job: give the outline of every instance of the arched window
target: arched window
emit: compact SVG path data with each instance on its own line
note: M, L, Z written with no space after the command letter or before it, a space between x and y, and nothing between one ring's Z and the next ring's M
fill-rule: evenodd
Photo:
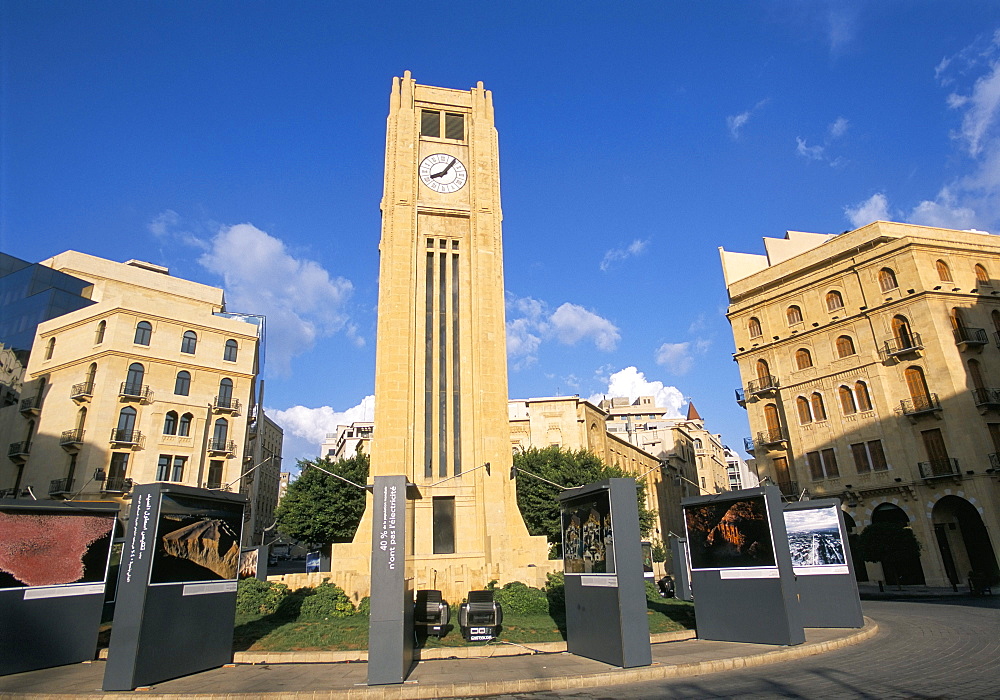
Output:
M810 351L805 348L801 348L795 352L795 359L796 365L799 370L805 369L813 366L813 364Z
M182 340L181 351L183 353L190 354L194 354L196 350L197 340L197 334L193 331L188 330L184 332Z
M777 407L775 404L767 404L764 408L765 425L769 435L773 438L780 436L780 422Z
M217 398L217 406L221 408L231 408L232 401L233 383L231 379L227 378L223 378L220 382L219 389L219 394Z
M134 396L138 396L142 394L142 388L144 377L144 368L142 364L138 363L133 363L129 366L126 381L125 393Z
M890 268L882 268L878 274L878 279L881 291L886 292L896 289L898 285L894 271Z
M822 421L827 419L824 402L821 394L817 392L814 392L811 397L812 412L815 420Z
M133 442L133 435L137 413L136 409L130 406L126 406L120 410L116 431L115 440L123 442Z
M844 303L842 295L839 291L833 290L826 294L826 303L828 311L836 311L844 308Z
M839 337L836 342L838 357L842 358L851 356L856 354L855 346L851 337L845 335Z
M760 337L762 335L762 331L760 321L754 317L748 321L748 334L751 339ZM235 343L235 341L228 341ZM228 348L228 342L227 344L227 350Z
M191 376L189 372L182 370L176 374L174 393L176 395L188 396L190 392Z
M991 313L991 317L995 330L1000 334L1000 311L994 309Z
M803 319L800 307L796 305L791 305L786 311L786 317L788 325L793 325L802 323Z
M955 306L951 311L950 319L955 330L966 328L967 326L964 310Z
M225 450L228 436L228 421L224 418L220 418L215 421L213 433L213 449L218 450Z
M238 346L237 341L233 339L230 339L226 341L223 360L235 362L237 360L238 352ZM760 335L759 331L757 335Z
M984 266L980 264L976 264L974 269L978 286L992 286L989 274Z
M703 448L703 444L701 439L697 438L695 438L693 442L694 444L695 449L699 450Z
M873 407L872 404L868 388L866 383L862 381L857 381L855 385L855 396L858 409L863 412L871 411Z
M164 424L163 434L168 435L177 435L178 414L174 411L170 411L166 413Z
M913 339L908 320L905 316L897 315L892 320L892 330L894 338L898 342L900 349L910 348L914 347Z
M45 352L44 359L48 360L52 359L56 342L55 337L50 337L47 342Z
M953 281L949 266L942 260L938 260L936 263L936 267L939 278L940 281L949 282Z
M76 426L76 430L82 434L83 429L84 429L88 412L86 407L81 407L77 414Z
M841 403L842 411L845 415L851 415L857 412L857 405L856 405L853 393L849 387L845 386L840 386L838 390L839 399Z
M96 332L95 337L95 344L99 344L103 343L105 335L107 323L104 319L98 323Z
M150 345L152 329L152 325L148 322L144 321L140 321L136 326L134 341L135 344L147 346Z
M904 373L909 393L914 405L917 410L930 407L930 393L926 383L924 372L919 366L914 366L907 369Z
M968 362L969 374L975 389L980 390L985 387L980 364L976 359L970 359Z
M756 363L756 371L757 379L763 381L768 381L770 377L770 371L767 362L763 359L759 359Z
M190 413L185 413L180 418L178 428L178 436L189 436L191 424L193 420L193 415Z
M796 407L800 424L806 424L811 423L813 419L809 401L804 397L801 396L796 399Z

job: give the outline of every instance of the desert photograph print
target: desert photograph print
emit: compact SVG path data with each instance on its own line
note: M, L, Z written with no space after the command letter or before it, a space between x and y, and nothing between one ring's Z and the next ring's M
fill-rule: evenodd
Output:
M684 508L692 570L756 567L771 567L776 566L765 500L763 496L689 505Z
M184 496L163 494L150 581L153 584L237 579L240 553L240 537L243 518L243 505L218 502Z

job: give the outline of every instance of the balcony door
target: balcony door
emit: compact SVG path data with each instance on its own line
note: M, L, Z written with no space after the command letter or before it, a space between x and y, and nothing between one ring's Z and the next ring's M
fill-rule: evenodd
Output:
M942 433L940 429L933 429L921 432L926 453L931 466L931 473L934 475L946 475L952 473L951 463Z
M923 370L919 367L916 366L908 368L905 372L905 376L909 393L913 404L914 410L919 411L931 408L930 392L927 386Z

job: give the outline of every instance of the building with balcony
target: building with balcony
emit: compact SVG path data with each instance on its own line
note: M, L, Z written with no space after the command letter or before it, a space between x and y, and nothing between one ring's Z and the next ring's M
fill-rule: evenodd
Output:
M119 263L69 250L34 266L50 270L52 278L77 280L87 294L87 304L70 304L67 311L37 323L18 403L0 410L0 428L6 455L0 462L0 489L6 496L69 499L124 499L136 483L166 481L208 488L238 488L246 458L255 458L256 426L261 425L258 382L263 348L263 318L226 312L222 289L172 277L166 268L138 261Z
M980 232L958 231L876 221L866 227L836 235L790 232L783 238L765 238L763 255L720 251L730 302L729 311L742 383L736 399L747 411L752 434L745 442L760 475L777 484L788 498L835 497L842 500L849 526L858 532L871 523L889 521L910 525L923 546L922 556L888 571L872 565L858 573L893 582L939 584L966 583L969 572L996 574L1000 553L1000 238Z
M359 453L370 453L370 447L373 431L374 423L369 421L354 422L349 425L338 425L335 433L328 433L321 447L321 455L331 460L336 461L350 458Z

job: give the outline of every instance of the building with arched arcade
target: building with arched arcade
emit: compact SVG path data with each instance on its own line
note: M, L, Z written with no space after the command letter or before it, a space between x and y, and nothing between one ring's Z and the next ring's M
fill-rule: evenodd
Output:
M910 526L921 544L921 555L886 570L871 564L857 569L862 577L913 584L944 585L966 583L971 572L996 577L1000 555L1000 239L993 235L880 221L839 235L788 232L784 238L764 238L765 255L720 251L730 302L729 311L742 383L735 398L747 411L752 433L744 443L761 473L778 484L787 498L836 497L842 501L849 526L857 533L873 523L896 522Z

